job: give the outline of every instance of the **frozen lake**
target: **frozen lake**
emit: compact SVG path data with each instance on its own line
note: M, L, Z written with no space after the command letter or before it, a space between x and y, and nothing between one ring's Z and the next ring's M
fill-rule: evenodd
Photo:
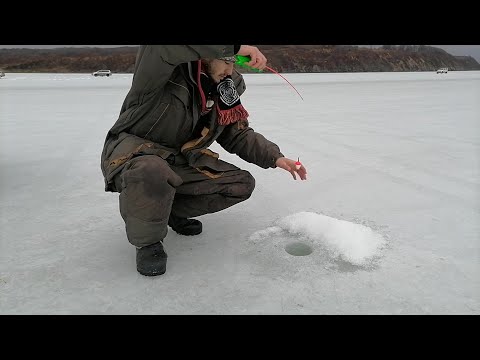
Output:
M480 72L450 72L444 75L433 72L393 73L282 74L297 88L304 100L281 78L273 74L245 74L247 89L241 100L250 114L250 126L279 145L286 157L301 159L308 171L308 181L294 181L291 175L280 169L264 170L227 153L216 144L210 148L223 159L251 172L257 180L252 198L222 212L201 217L205 230L197 237L183 237L170 230L164 244L169 257L166 275L150 278L139 275L135 268L135 248L128 243L118 208L118 194L105 192L99 159L107 130L114 124L131 82L132 74L116 74L108 78L95 78L90 74L8 74L0 80L0 314L480 314Z

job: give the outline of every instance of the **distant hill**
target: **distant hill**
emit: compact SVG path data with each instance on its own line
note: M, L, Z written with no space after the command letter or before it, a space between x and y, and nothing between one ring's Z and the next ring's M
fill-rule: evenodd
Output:
M439 48L421 45L405 45L401 46L387 45L375 49L353 46L327 45L258 45L269 61L269 66L280 72L287 73L351 72L388 72L411 71L434 71L439 68L446 67L453 71L480 70L480 64L471 56L454 56ZM67 47L54 49L0 49L0 68L5 72L38 72L61 73L90 73L99 69L109 69L114 73L133 73L137 47L97 48L79 48ZM249 72L240 67L240 72Z
M375 49L353 46L324 46L308 45L280 46L262 45L261 48L269 59L271 64L277 71L286 72L385 72L412 71L434 71L441 67L447 67L451 70L463 71L468 70L480 70L480 64L472 57L454 56L441 49L429 46L415 45L398 46L388 45Z

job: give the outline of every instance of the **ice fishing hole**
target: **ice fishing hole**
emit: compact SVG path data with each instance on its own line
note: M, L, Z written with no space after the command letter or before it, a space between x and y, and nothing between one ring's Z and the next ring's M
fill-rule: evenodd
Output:
M313 249L308 245L303 243L297 242L295 243L291 243L287 245L286 245L285 249L288 254L295 256L306 256L312 253Z

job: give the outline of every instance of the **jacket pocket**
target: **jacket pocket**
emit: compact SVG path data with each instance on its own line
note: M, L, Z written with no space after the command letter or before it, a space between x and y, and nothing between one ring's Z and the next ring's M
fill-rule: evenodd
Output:
M222 177L226 172L238 170L240 169L234 165L207 155L203 155L197 163L195 169L200 172L206 175L210 178L215 179Z
M240 169L236 166L212 156L205 154L201 154L195 162L194 167L207 170L218 173L228 171L238 170Z

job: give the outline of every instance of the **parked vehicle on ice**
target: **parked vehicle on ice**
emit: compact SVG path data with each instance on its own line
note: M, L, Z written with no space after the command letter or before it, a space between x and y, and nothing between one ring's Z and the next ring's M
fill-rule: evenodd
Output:
M112 75L111 71L109 70L98 70L91 74L96 77L99 76L106 76L108 77Z

